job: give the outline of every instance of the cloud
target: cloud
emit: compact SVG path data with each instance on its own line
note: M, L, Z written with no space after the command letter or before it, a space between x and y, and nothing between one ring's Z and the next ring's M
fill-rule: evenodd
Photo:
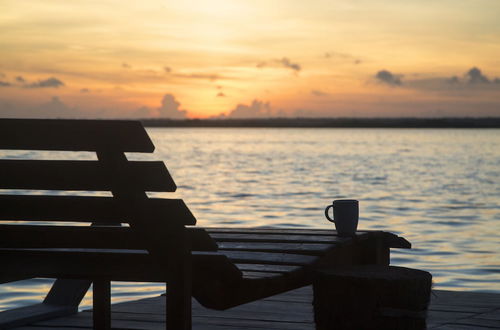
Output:
M187 110L180 110L180 104L175 98L172 94L165 94L163 97L161 107L157 109L159 117L163 118L180 119L185 119L187 116Z
M157 118L180 119L187 119L187 110L180 110L180 103L176 99L174 95L168 93L163 96L161 103L161 106L157 108L152 108L144 106L141 107L129 114L129 117L134 118Z
M301 65L300 65L297 63L293 63L287 58L285 57L278 61L285 67L291 69L297 72L299 72L301 69Z
M386 70L381 70L375 75L375 79L380 82L391 86L398 86L402 85L402 83L401 79L402 75L396 75Z
M128 69L132 68L131 65L125 62L123 62L121 66L123 68Z
M362 62L360 59L353 55L345 53L337 52L326 52L324 55L325 58L330 59L338 59L351 62L356 65L362 63Z
M467 83L472 84L486 84L490 83L490 81L486 76L482 74L481 70L476 67L472 67L465 75L466 79L467 79Z
M172 68L168 66L164 66L163 69L165 73L170 73L172 72Z
M81 91L79 92L84 93L88 93L91 91L87 88L83 88L79 90Z
M17 82L21 83L25 83L26 81L22 76L18 76L15 78Z
M282 58L269 61L262 61L257 63L256 66L257 68L274 67L284 67L288 69L290 69L296 72L297 73L301 71L302 69L301 65L297 63L293 63L289 58L285 57Z
M11 83L4 81L0 81L0 87L7 87L11 86Z
M255 99L250 105L238 104L235 108L231 110L227 116L229 118L237 118L241 119L246 118L262 118L269 117L272 115L270 103L268 102L266 103L262 101Z
M219 97L225 97L226 96L223 92L219 92L216 96Z
M44 80L40 80L36 82L25 84L24 87L29 88L57 88L65 85L62 81L56 78L52 77L49 78Z
M311 90L311 94L315 96L321 97L323 96L327 96L331 94L324 92L320 90Z

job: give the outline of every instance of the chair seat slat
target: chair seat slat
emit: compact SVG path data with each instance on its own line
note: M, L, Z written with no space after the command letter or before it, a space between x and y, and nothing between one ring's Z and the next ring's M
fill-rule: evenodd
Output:
M167 278L168 259L160 263L145 250L132 250L119 253L115 251L101 251L82 249L77 251L57 249L0 249L0 257L3 269L2 276L7 277L14 274L19 277L41 277L82 278L105 279L121 281L156 282L164 282ZM193 252L192 259L195 277L194 282L203 282L220 272L229 279L236 279L241 278L241 272L228 261L225 255L205 252L201 254ZM26 267L27 263L31 267Z

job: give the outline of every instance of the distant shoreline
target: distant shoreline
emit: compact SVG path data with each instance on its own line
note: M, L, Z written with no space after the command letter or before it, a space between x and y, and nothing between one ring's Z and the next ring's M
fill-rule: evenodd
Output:
M500 128L500 117L494 117L492 118L277 118L255 119L187 119L183 120L165 119L145 119L141 120L144 126L149 127L216 127L241 128L245 127L256 128L341 128Z

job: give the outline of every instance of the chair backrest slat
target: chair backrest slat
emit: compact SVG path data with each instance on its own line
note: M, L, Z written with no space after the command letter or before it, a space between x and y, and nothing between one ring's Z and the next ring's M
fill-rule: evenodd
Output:
M153 152L155 147L139 121L83 120L72 120L8 119L0 119L0 149L41 150L90 151L107 150L116 150L126 152Z
M4 248L12 247L91 248L144 249L163 259L164 246L169 247L168 256L175 258L186 251L181 245L189 246L187 240L179 242L179 237L185 237L187 225L195 225L196 219L181 199L150 198L146 192L175 192L176 186L164 163L159 161L129 161L124 152L153 152L154 146L140 122L133 121L83 120L0 119L0 158L2 158L1 150L82 151L95 152L97 160L83 160L71 153L63 153L69 159L61 160L33 159L44 153L33 153L21 159L0 159L0 189L6 190L0 194L0 220L9 222L0 226L0 245ZM89 196L67 191L108 191L112 197ZM66 223L77 222L92 223L92 226L60 226L52 221ZM195 242L204 250L213 248L206 237ZM129 227L118 227L123 223L129 223ZM12 221L25 221L18 225Z
M0 195L0 220L15 221L25 220L26 221L49 221L72 222L114 223L118 224L128 222L130 216L115 198L111 197L69 196L46 196L24 195ZM149 217L157 219L161 221L170 222L186 225L192 225L196 223L196 220L183 201L179 199L168 199L150 198L141 203L141 205L147 213Z
M98 161L42 160L19 160L5 159L0 161L0 189L25 189L48 190L73 190L106 191L112 190L112 179L104 166ZM142 191L172 192L176 190L176 186L163 162L127 161L121 167L114 169L114 173L131 189Z

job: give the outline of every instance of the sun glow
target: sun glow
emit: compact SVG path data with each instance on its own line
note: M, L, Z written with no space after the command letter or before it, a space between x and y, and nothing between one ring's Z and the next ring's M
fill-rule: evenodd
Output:
M5 0L0 4L0 115L9 117L28 116L108 117L167 116L207 117L231 114L239 104L249 108L256 99L271 107L265 114L293 116L482 116L500 115L500 29L494 14L500 11L500 3L481 0L452 7L447 1L431 3L389 1L382 5L374 0L364 0L358 3L337 3L323 0L229 1L224 0L181 2L152 1L131 3L108 0L96 2L59 0L47 2ZM165 95L174 96L173 109L157 112ZM254 115L262 116L261 108Z

